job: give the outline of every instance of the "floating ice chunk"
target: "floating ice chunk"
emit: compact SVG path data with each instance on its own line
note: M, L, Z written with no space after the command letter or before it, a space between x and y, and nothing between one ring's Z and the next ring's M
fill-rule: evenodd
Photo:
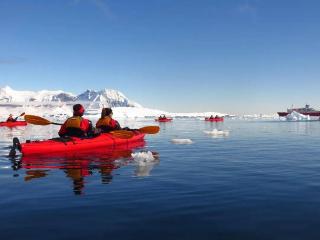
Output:
M310 116L308 115L304 115L299 113L295 111L292 112L286 116L286 120L293 121L301 121L301 120L305 121L309 121L310 120Z
M154 161L155 159L155 157L154 157L152 152L150 151L146 152L142 152L132 153L131 155L134 160L136 164L141 165L147 165L149 163Z
M144 152L132 153L131 155L133 158L136 166L135 173L134 171L135 176L143 177L145 176L149 176L151 171L155 165L159 163L158 155L157 154L150 151L146 152Z
M211 131L204 131L204 133L205 133L212 136L227 136L229 135L229 131L226 131L214 129Z
M175 144L191 144L194 142L190 139L172 139L171 142Z
M12 167L10 166L2 166L1 169L10 169Z

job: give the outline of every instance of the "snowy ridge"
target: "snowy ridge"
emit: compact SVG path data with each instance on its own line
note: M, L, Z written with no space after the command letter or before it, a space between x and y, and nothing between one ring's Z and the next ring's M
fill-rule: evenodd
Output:
M115 107L140 107L142 106L138 104L131 101L127 98L126 98L124 94L118 91L111 89L104 89L100 91L91 90L87 90L83 93L79 95L76 97L76 101L85 102L98 103L102 103L106 105L106 106Z
M8 86L7 86L3 88L0 88L0 103L15 103L36 102L52 102L72 101L77 97L71 93L60 91L62 90L54 91L42 90L37 92L29 91L17 91L12 89Z
M44 103L48 104L53 102L53 105L58 102L67 103L81 102L89 104L93 104L99 107L141 107L141 105L131 101L122 93L118 91L110 89L104 89L99 91L93 90L88 90L78 95L72 93L66 92L60 90L56 91L40 90L42 91L18 91L14 90L8 86L0 89L0 103L23 104L30 103L28 104L36 103L34 104Z

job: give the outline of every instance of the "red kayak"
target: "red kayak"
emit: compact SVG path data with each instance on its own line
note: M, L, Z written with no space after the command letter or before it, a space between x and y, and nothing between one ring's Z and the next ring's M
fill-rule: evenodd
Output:
M224 118L222 117L218 117L220 118L205 118L205 121L216 122L223 122L224 120Z
M27 124L27 122L25 121L15 121L13 122L0 122L0 127L11 127L22 126L26 126Z
M69 165L73 166L71 162L63 162L64 160L68 160L72 159L76 160L103 161L109 161L114 160L120 158L129 158L131 155L133 149L137 148L141 148L145 146L146 142L142 139L137 141L126 144L121 145L117 145L111 148L109 147L100 147L92 149L87 149L79 151L54 152L46 154L36 155L24 155L20 158L26 165L22 167L31 169L34 168L59 168L61 164L64 165ZM48 164L44 163L47 161ZM56 162L58 164L53 164Z
M173 120L172 118L166 118L158 119L160 118L156 119L155 120L155 121L162 122L169 122Z
M20 144L17 138L14 138L14 145L13 147L18 149L24 156L31 155L46 155L50 154L72 152L81 151L85 151L90 150L94 152L97 148L103 148L114 149L120 146L127 146L135 142L139 141L143 141L145 135L135 130L135 135L129 139L125 139L117 138L112 135L108 133L105 133L93 138L83 138L71 137L67 139L59 138L52 139L40 141L36 141L28 142Z

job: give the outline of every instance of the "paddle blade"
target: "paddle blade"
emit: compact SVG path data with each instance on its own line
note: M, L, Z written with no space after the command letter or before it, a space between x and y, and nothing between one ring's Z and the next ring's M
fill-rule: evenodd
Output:
M20 114L20 117L25 115L25 112L24 112Z
M48 120L38 116L32 115L25 115L24 117L25 121L31 124L38 125L48 125L52 123Z
M134 133L130 131L122 130L114 130L116 131L111 131L110 134L112 134L114 137L124 139L129 139L133 137L134 135Z
M156 134L160 131L160 127L158 126L145 126L147 127L143 127L137 130L140 132L146 134Z

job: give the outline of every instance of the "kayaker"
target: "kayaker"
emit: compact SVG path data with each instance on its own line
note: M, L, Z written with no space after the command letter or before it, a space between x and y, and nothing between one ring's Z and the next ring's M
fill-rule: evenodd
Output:
M93 131L92 130L92 125L91 121L82 117L85 111L84 107L80 104L75 104L73 107L73 117L67 119L63 125L61 127L58 133L60 137L70 136L77 137L86 137L91 135Z
M213 115L212 115L208 118L210 119L214 119Z
M6 121L7 122L14 122L17 120L15 119L14 119L12 114L10 114Z
M214 117L217 119L220 117L217 115Z
M160 115L159 119L161 120L162 119L166 119L166 117L163 113L163 115Z
M117 121L112 118L113 114L113 112L111 108L103 108L101 112L101 117L96 124L96 128L99 133L102 132L109 132L115 130L119 130L121 129L120 125Z

